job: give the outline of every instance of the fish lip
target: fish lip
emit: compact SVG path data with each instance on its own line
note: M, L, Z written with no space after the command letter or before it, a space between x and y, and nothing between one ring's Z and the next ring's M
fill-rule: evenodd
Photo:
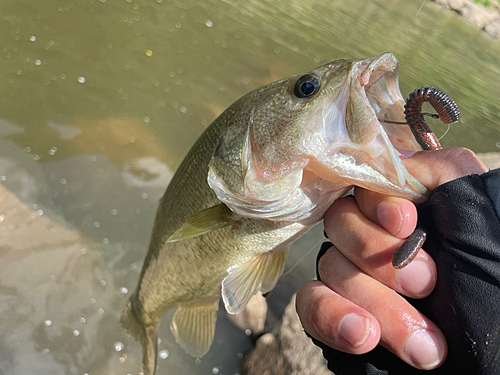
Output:
M371 59L361 61L359 69L354 76L359 82L364 89L367 99L374 111L381 126L385 128L382 120L405 122L404 113L404 99L401 94L398 81L399 65L395 56L391 53L385 52Z
M392 145L401 155L410 155L417 151L422 150L420 146L416 141L409 127L405 125L406 121L404 110L405 100L402 95L399 88L399 64L395 56L392 53L386 52L375 57L359 61L357 66L351 70L351 79L358 80L365 93L366 99L365 104L370 106L374 113L376 118L377 125L385 131L388 135Z

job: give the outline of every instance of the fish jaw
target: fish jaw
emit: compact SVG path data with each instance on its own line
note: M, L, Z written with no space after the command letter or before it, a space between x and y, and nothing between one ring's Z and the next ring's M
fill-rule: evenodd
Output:
M317 108L311 122L323 122L325 138L321 152L306 150L312 156L306 168L324 179L340 185L354 185L385 194L404 197L416 202L423 201L428 193L427 189L407 171L400 157L410 151L422 150L410 132L409 126L389 124L383 121L404 122L404 100L400 92L398 82L398 62L392 53L384 53L374 58L353 62L348 79L338 94L334 106L325 100L324 105ZM338 107L345 105L345 110Z

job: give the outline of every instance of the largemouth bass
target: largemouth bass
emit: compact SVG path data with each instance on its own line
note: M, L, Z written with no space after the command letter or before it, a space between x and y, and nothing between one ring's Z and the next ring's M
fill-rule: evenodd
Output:
M170 326L178 343L193 356L201 357L209 350L214 336L216 317L220 298L229 313L239 313L258 290L265 293L272 289L283 271L288 245L321 220L328 207L355 185L385 194L403 197L416 202L424 200L428 190L408 173L400 159L405 150L420 150L408 127L386 123L382 120L404 122L404 101L399 89L397 60L390 52L375 57L359 60L336 60L305 73L288 77L255 90L242 97L221 114L199 138L181 164L160 202L148 251L137 288L123 310L121 321L126 330L142 344L144 372L148 375L156 373L156 329L159 319L167 309L178 306Z

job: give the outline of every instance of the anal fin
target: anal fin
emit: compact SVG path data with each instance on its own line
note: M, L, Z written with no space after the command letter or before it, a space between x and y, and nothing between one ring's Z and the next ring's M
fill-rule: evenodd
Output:
M171 329L178 343L185 351L194 356L199 358L206 354L210 348L214 337L219 298L217 300L204 304L191 304L180 305L174 315L171 326Z
M226 310L231 314L236 314L243 310L252 296L256 294L259 290L266 293L274 287L279 277L283 271L286 258L287 247L272 251L258 254L251 259L239 266L231 270L222 283L222 295Z

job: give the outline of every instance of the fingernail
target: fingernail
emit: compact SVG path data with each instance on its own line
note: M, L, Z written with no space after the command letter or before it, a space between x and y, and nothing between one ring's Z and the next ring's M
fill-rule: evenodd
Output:
M414 297L423 297L428 295L432 290L434 286L435 276L431 269L428 262L420 260L414 260L409 265L397 271L397 280L402 289L410 295Z
M370 332L371 328L370 320L367 318L359 315L355 313L349 313L340 321L339 326L339 336L347 342L354 348L359 346L364 343Z
M426 330L420 330L413 332L406 342L406 353L414 366L423 369L431 369L438 365L442 360L445 354L445 347L440 337L434 333Z
M380 224L383 227L390 230L391 233L398 233L401 228L403 220L403 216L400 211L399 205L397 203L389 201L382 201L379 205L377 209L377 218ZM399 215L390 214L395 211L399 212Z

